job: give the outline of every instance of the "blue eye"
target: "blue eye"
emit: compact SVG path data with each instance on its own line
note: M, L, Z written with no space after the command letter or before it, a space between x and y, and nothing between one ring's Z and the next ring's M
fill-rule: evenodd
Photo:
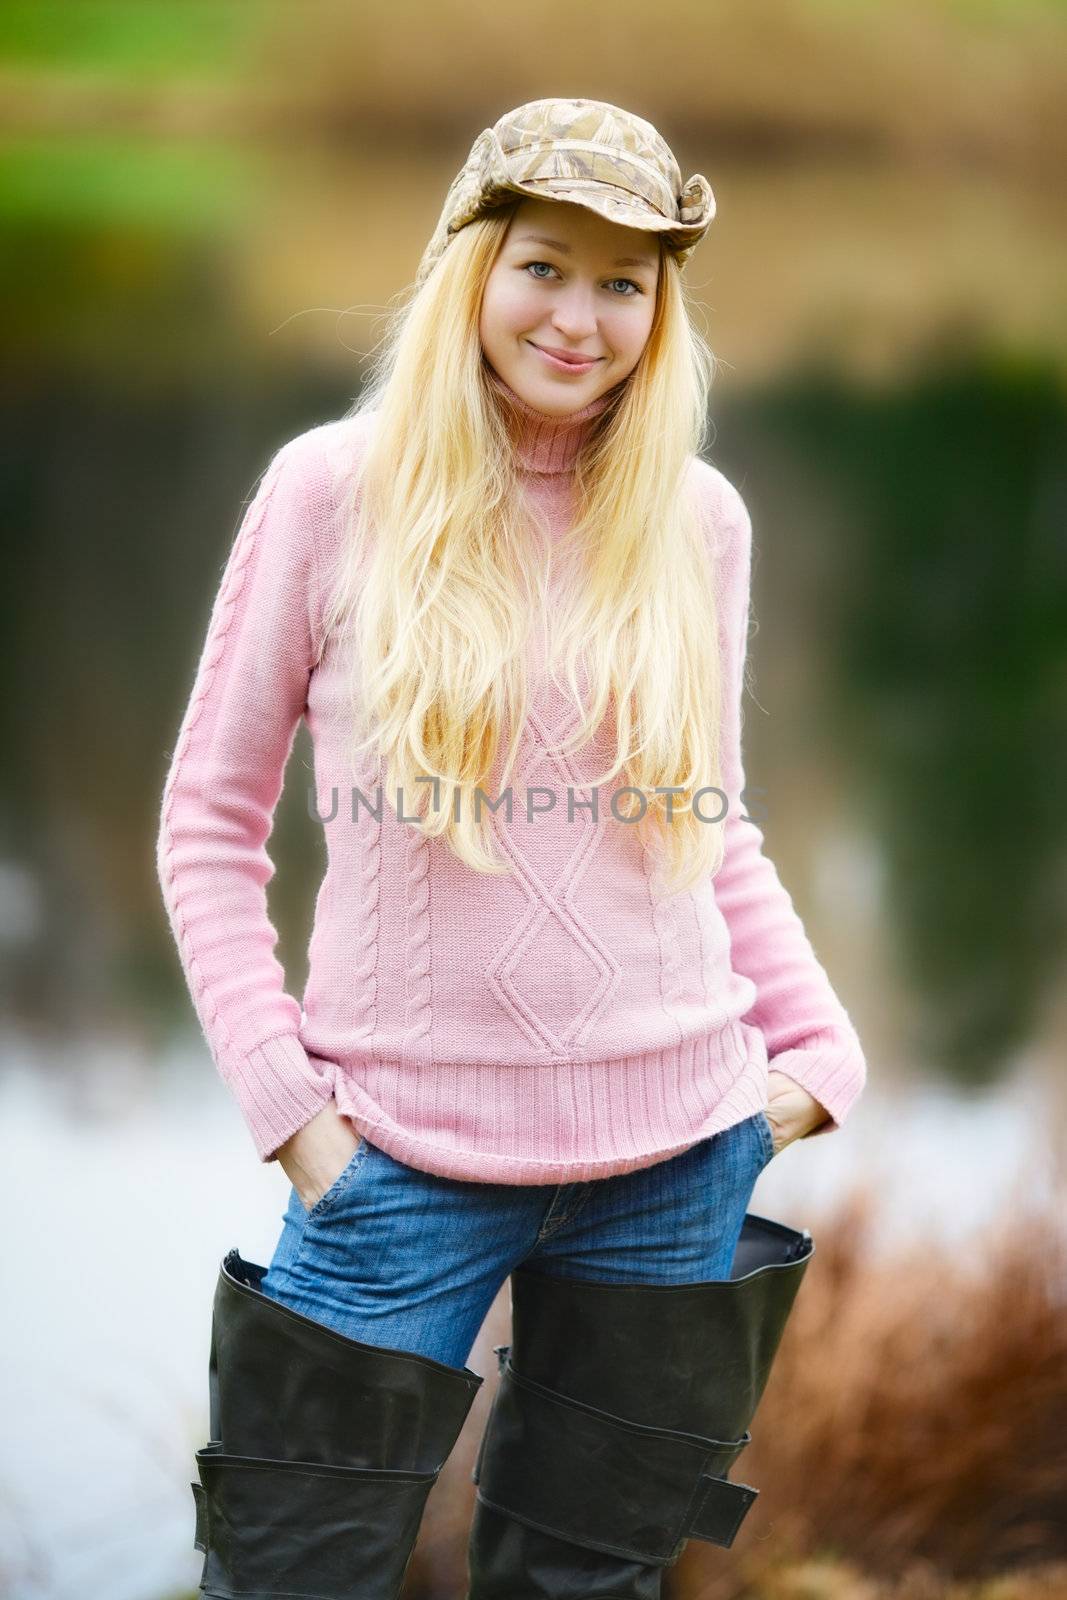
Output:
M645 292L642 287L633 280L622 278L616 278L608 281L614 284L624 283L629 285L633 293L618 296L622 298L630 298ZM532 261L524 264L523 271L530 272L532 268L546 267L550 273L555 270L549 263L542 261ZM537 281L548 281L545 277L535 272L533 275Z

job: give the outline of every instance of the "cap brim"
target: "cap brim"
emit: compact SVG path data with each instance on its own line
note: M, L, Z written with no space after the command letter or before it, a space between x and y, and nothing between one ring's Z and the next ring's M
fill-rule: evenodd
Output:
M640 197L620 188L612 189L599 180L582 181L571 178L548 178L510 182L507 187L510 192L553 201L578 204L616 223L643 231L669 234L680 243L690 243L706 231L709 222L685 224L663 216Z

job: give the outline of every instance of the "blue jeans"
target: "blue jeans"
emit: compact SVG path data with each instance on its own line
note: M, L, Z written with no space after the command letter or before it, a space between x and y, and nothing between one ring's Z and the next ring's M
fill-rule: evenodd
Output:
M363 1137L342 1173L308 1211L292 1187L280 1239L260 1288L264 1294L351 1338L383 1347L412 1351L462 1369L503 1281L525 1261L556 1275L615 1283L676 1284L728 1277L755 1180L774 1155L770 1123L762 1111L670 1158L633 1172L597 1180L551 1185L514 1185L461 1181L424 1172L395 1159Z

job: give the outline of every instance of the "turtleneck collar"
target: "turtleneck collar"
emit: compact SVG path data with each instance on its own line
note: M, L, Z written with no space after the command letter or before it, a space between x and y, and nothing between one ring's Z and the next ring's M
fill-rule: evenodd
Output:
M579 452L592 430L594 420L612 404L618 388L612 388L582 408L560 417L546 415L527 403L487 364L487 374L495 390L508 405L510 429L517 457L526 471L542 474L560 474L572 470Z

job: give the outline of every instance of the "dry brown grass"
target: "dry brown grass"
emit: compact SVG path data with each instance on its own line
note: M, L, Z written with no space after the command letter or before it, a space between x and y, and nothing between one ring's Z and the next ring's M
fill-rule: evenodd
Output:
M1067 1233L1054 1215L1018 1213L1005 1219L997 1234L955 1250L945 1247L874 1259L870 1244L877 1199L857 1191L839 1213L813 1229L818 1244L752 1429L753 1441L733 1475L760 1486L761 1495L728 1557L694 1541L678 1564L677 1600L721 1600L747 1592L778 1600L828 1596L949 1596L951 1580L985 1580L1017 1568L1067 1559ZM1016 1590L971 1590L1004 1600Z
M542 95L588 95L632 106L688 146L790 159L830 153L1011 170L1029 181L1058 174L1067 142L1067 17L1057 7L1021 3L1009 10L945 0L897 0L892 4L806 0L668 0L617 0L608 19L600 8L575 6L568 0L541 0L535 24L516 30L515 13L506 6L470 0L396 0L387 8L353 7L348 0L311 0L303 7L274 9L256 63L257 82L286 85L288 126L303 111L309 124L357 137L387 128L407 141L456 141L447 163L464 154L473 131L512 105Z
M984 1581L956 1583L925 1563L915 1563L898 1579L876 1580L846 1561L810 1560L785 1565L776 1572L766 1575L757 1587L747 1591L747 1600L1063 1600L1067 1592L1067 1563L1050 1563Z

